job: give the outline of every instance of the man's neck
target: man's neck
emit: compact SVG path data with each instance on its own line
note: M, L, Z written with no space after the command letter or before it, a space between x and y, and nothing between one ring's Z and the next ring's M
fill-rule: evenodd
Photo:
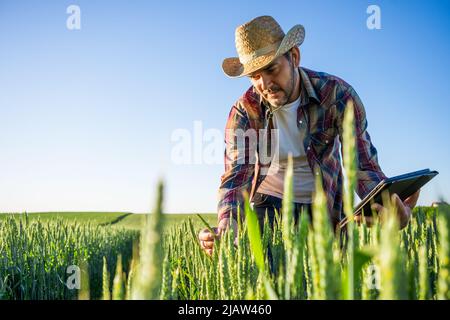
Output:
M294 89L290 97L287 102L287 103L291 103L295 101L299 98L301 91L300 80L300 76L299 69L297 68L295 68L294 73L294 79L295 83L294 85Z

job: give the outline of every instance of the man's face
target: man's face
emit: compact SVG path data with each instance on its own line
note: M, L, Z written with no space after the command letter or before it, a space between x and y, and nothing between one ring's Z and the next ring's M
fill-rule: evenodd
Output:
M249 75L251 82L259 94L274 107L278 107L284 105L292 100L292 96L295 90L296 81L295 74L296 76L294 63L292 54L290 61L283 55L274 60L270 65Z

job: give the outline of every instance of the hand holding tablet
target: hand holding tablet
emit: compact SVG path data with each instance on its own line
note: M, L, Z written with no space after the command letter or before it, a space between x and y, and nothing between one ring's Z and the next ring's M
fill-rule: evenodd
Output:
M432 171L428 168L423 170L417 171L385 179L380 182L356 207L354 213L355 219L357 222L363 220L359 216L364 215L367 219L371 219L372 211L379 212L383 211L382 200L382 195L384 192L388 192L395 204L399 212L401 228L405 226L409 220L409 216L417 201L420 193L420 188L428 182L439 173L436 171ZM340 224L341 228L345 226L347 222L347 218L344 218Z

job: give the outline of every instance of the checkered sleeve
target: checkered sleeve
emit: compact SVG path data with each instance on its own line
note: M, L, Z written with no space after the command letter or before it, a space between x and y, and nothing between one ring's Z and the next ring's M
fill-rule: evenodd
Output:
M229 114L225 129L225 150L224 155L225 171L221 178L218 194L218 221L226 218L233 217L237 220L237 209L243 216L244 191L250 194L251 186L255 168L253 159L254 159L253 145L242 137L251 130L249 119L247 113L237 102L232 108Z
M354 105L355 127L357 158L357 188L356 192L361 199L365 197L382 179L386 178L385 174L382 171L378 162L377 151L371 140L370 136L367 130L368 123L364 106L356 91L352 87L348 85L339 102L340 106L339 109L341 110L338 128L339 128L339 136L342 137L342 126L345 106L351 101Z

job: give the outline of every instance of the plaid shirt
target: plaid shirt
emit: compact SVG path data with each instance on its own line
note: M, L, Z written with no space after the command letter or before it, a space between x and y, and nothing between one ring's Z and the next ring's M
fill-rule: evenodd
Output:
M367 194L385 177L378 163L376 149L371 142L367 127L366 115L363 104L354 89L347 83L338 77L327 74L306 69L301 67L299 70L301 78L300 105L297 111L297 126L306 126L305 138L302 142L307 155L307 159L312 171L317 175L321 175L323 187L327 197L327 203L331 221L335 227L343 216L343 180L341 158L338 150L342 145L343 116L346 103L352 100L354 106L357 156L357 193L361 199ZM236 219L238 206L243 213L244 192L248 193L251 201L258 187L264 178L266 170L270 165L270 161L261 162L258 153L261 149L259 135L263 132L269 132L266 144L270 155L270 129L274 127L271 120L272 114L269 107L252 86L244 94L232 107L227 120L225 131L225 172L222 176L218 194L218 220L232 216ZM245 152L240 152L237 131L238 129L245 131L253 129L258 137L256 145L245 145Z

